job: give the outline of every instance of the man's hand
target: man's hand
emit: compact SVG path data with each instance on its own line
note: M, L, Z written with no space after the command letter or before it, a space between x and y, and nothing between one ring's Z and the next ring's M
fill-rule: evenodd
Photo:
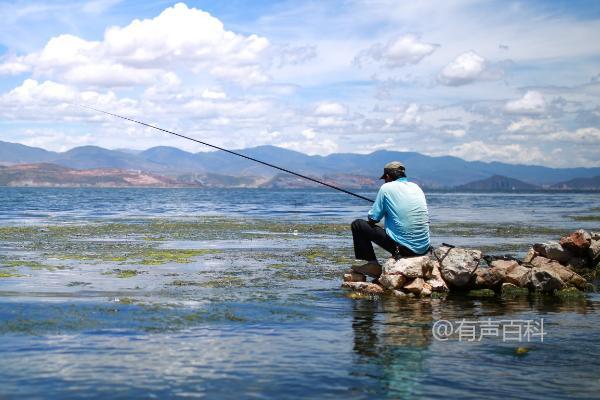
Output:
M375 227L377 225L378 221L373 220L369 218L368 221L368 222L371 227Z

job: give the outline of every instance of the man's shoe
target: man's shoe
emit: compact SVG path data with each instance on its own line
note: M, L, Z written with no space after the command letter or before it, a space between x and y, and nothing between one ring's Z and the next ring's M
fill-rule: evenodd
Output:
M375 278L379 278L382 272L382 266L377 262L372 261L362 265L353 266L351 267L354 272L369 276Z

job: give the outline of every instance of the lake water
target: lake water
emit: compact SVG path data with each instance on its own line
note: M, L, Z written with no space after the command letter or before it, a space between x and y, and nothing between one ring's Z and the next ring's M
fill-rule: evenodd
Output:
M457 295L442 299L355 298L339 288L343 273L353 263L349 222L365 216L370 205L366 201L323 190L76 189L0 188L0 307L0 398L175 398L182 397L237 398L551 398L600 398L600 294L591 292L583 298L563 299L531 296L512 298L472 298ZM578 228L600 231L600 196L593 194L549 193L433 193L427 193L434 246L443 242L482 249L489 254L522 256L532 243L553 239ZM458 323L464 321L543 321L544 340L514 341L491 335L478 340L435 340L431 328L439 319ZM360 194L374 198L373 191Z

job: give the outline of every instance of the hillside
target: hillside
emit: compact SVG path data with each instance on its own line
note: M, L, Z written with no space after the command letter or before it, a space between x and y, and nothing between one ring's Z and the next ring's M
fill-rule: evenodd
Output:
M273 146L259 146L252 148L236 150L241 153L309 176L322 177L358 177L359 181L364 179L377 181L383 165L391 160L402 160L406 165L409 178L429 188L449 188L487 179L495 175L518 180L528 184L546 187L579 178L591 178L600 176L600 168L552 168L539 166L498 163L472 162L449 156L434 157L412 152L399 152L383 150L367 154L339 153L326 156L310 155ZM193 182L199 175L214 181L210 176L226 176L243 180L233 185L267 185L270 178L275 180L269 185L287 187L294 186L288 178L277 178L278 170L220 151L191 153L172 147L155 147L144 151L118 150L109 150L94 146L77 147L66 152L58 153L12 143L0 142L0 164L35 163L45 162L78 169L133 169L174 178L184 175Z
M494 175L488 178L468 183L468 184L458 186L454 189L460 190L475 191L510 191L537 190L542 189L538 186L534 185L515 179L499 175Z

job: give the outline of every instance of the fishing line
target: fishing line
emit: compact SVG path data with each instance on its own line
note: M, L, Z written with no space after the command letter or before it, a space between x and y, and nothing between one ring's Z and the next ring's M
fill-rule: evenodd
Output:
M168 130L143 122L130 118L92 107L86 105L74 104L74 105L92 110L132 122L157 130L199 143L203 145L235 155L270 167L302 178L328 187L367 201L373 203L374 200L322 181L310 177L287 169L240 153L217 146Z

